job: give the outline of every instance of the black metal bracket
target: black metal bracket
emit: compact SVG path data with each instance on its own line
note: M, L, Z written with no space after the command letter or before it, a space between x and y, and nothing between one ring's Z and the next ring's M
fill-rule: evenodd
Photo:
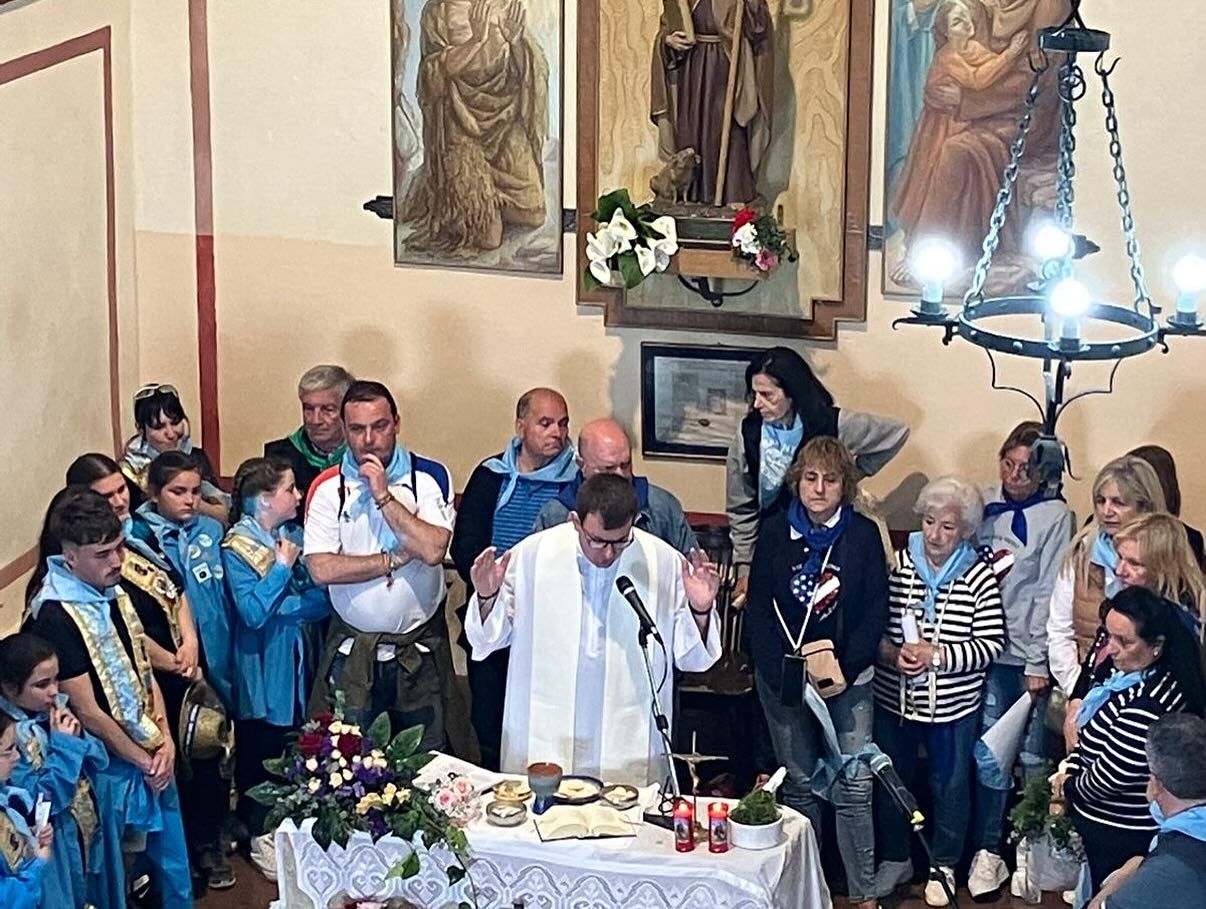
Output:
M899 318L893 321L891 326L894 331L901 324L919 325L933 327L942 327L944 331L942 342L943 346L948 346L959 332L959 326L958 321L949 318L939 319L913 316Z
M760 282L756 280L751 281L749 286L739 291L728 292L716 290L712 287L710 279L706 277L693 277L689 279L681 275L677 275L679 282L688 290L706 300L715 308L722 306L725 300L746 295L756 288Z

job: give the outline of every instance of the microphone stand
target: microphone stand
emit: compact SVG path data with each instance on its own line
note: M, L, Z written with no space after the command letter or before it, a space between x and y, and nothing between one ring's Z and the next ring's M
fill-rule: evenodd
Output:
M681 791L678 781L672 754L673 748L670 733L669 721L660 707L657 684L654 679L651 659L648 647L651 630L642 624L639 634L639 641L651 693L651 705L652 715L662 741L667 768L668 782L675 803L681 798ZM663 805L665 800L665 794L663 790Z
M955 893L949 884L947 878L935 861L930 845L923 833L924 829L925 818L919 810L907 806L890 786L882 786L889 794L893 803L906 819L923 848L926 855L931 876L935 875L947 896L950 906L959 909L959 904Z

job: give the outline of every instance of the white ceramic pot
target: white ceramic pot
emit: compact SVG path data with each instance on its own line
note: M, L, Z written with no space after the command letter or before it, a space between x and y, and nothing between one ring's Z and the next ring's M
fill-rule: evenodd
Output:
M738 847L753 850L773 848L781 843L783 839L783 814L780 810L777 817L772 823L763 825L749 825L738 823L730 817L729 821L730 837L730 845Z

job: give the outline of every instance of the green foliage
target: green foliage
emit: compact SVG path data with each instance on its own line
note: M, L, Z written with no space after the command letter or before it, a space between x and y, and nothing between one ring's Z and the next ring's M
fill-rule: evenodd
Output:
M760 788L750 793L741 800L738 805L730 814L730 819L736 823L754 826L766 825L774 822L778 816L778 808L774 795Z
M385 880L396 879L408 879L417 875L421 869L420 860L417 852L411 852L409 856L403 861L393 866L385 876Z
M289 762L284 756L266 759L262 762L264 768L272 775L278 777L284 777L286 768Z
M391 738L391 726L388 714L387 712L382 712L373 721L365 734L369 738L377 743L383 743L390 742ZM420 739L422 727L418 727L420 730Z
M250 788L245 794L254 801L259 804L271 807L277 804L285 793L289 791L288 787L269 781L265 781Z
M1051 814L1051 792L1048 778L1052 772L1051 762L1044 762L1023 787L1022 796L1008 816L1013 829L1012 839L1016 841L1024 838L1038 839L1047 834L1055 846L1062 851L1076 851L1077 845L1073 837L1073 826L1071 818L1065 813Z

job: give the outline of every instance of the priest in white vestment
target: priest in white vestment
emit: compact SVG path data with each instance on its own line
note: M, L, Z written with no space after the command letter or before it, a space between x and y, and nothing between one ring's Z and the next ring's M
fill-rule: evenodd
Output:
M633 527L638 504L631 484L621 477L601 473L583 482L570 521L526 538L498 559L492 547L483 551L470 570L475 593L470 602L465 629L474 659L480 660L501 647L512 647L505 699L500 769L522 775L530 762L546 761L559 764L566 774L586 774L610 781L641 785L666 779L665 749L652 718L652 697L639 642L640 619L616 588L617 578L629 577L666 645L664 649L650 638L649 645L661 709L672 720L674 667L695 673L707 669L722 655L714 604L720 578L702 551L694 550L687 559L659 538Z

